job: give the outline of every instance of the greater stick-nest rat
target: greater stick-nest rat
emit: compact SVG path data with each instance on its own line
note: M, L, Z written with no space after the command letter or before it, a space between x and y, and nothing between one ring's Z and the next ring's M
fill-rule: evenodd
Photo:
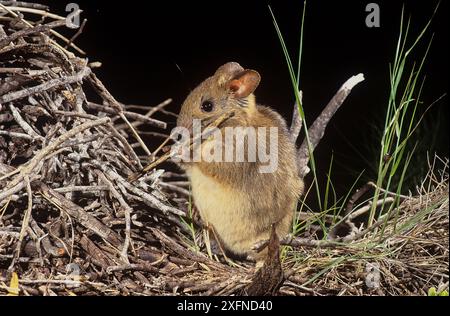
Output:
M256 161L191 161L181 163L190 180L194 202L203 221L214 230L219 239L219 243L232 253L240 255L250 255L260 261L265 256L264 252L257 255L250 249L259 241L269 239L273 223L277 234L281 239L290 231L297 202L303 190L303 182L299 176L295 145L290 136L285 120L271 108L257 104L253 93L259 84L260 76L258 72L241 67L238 63L230 62L219 67L215 73L197 86L188 96L182 105L176 125L192 130L194 119L209 121L231 111L235 114L220 126L220 131L225 133L226 127L239 127L266 128L266 141L276 141L277 167L271 172L262 172L260 167L268 164L256 154ZM202 154L214 147L214 141L206 140L202 145ZM244 148L249 151L246 155L247 159L251 154L250 141L246 139ZM271 126L277 129L276 137L269 136ZM237 143L233 138L232 146L236 149ZM224 157L226 144L222 144Z

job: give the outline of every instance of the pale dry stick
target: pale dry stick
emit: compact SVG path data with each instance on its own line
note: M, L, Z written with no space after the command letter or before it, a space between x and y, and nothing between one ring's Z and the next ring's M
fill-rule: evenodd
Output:
M372 187L376 189L377 188L376 184L372 182L368 182L354 193L348 202L345 211L345 215L336 225L343 221L348 222L368 211L367 210L367 206L364 206L356 210L353 210L354 205L357 200L367 192ZM394 202L394 198L398 197L404 200L409 199L412 197L399 194L380 188L380 194L385 193L390 196L384 199L380 200L376 202L377 207L382 205L385 203L390 203ZM369 202L370 207L372 202L370 200Z
M360 74L353 76L344 83L329 102L325 108L314 122L308 129L309 141L305 138L297 152L299 172L301 177L304 178L309 172L308 164L310 157L310 150L313 151L319 143L324 134L329 121L345 100L355 86L364 80L364 76L361 72Z
M432 163L431 163L427 153L428 172L423 181L422 181L420 185L420 189L417 189L417 192L422 200L422 196L428 194L426 193L431 191L430 190L432 183L436 183L434 173L436 161L436 156L434 156ZM426 182L428 182L428 184L427 188L425 188Z
M166 182L166 183L179 187L188 187L190 186L190 182L188 181L170 181Z
M95 120L99 117L91 114L77 112L65 111L57 110L52 113L64 116L73 117L78 117L86 119Z
M7 7L10 11L14 12L18 12L31 13L37 15L39 15L45 18L50 18L56 20L65 20L66 18L56 14L40 9L35 8L23 7L17 4L18 5L13 6L9 5ZM1 3L4 5L6 4Z
M12 138L20 138L28 140L34 140L35 138L27 134L22 133L12 132L0 130L0 135L4 135L8 136Z
M71 237L70 252L68 252L69 254L69 263L72 263L73 257L74 248L75 240L75 231L73 222L71 216L70 216L66 214L68 220L70 224L71 230ZM59 214L64 214L62 210L59 210L62 212Z
M77 191L82 192L89 192L108 191L109 189L109 187L105 185L106 186L95 185L97 186L71 186L56 188L54 190L59 193L64 193Z
M132 209L125 201L125 200L122 195L118 194L117 190L116 190L118 199L124 209L125 221L125 238L124 245L122 249L121 254L125 261L129 263L128 256L128 250L130 247L134 250L131 237L131 215ZM118 184L118 186L122 192L126 192L125 188L120 184Z
M279 244L295 247L305 246L306 247L329 248L347 248L352 246L351 242L359 239L379 226L385 222L381 220L380 220L364 230L357 233L353 235L342 237L337 238L333 240L321 240L304 238L296 237L290 235L281 240ZM264 240L257 243L251 248L254 250L259 251L268 245L268 240Z
M4 25L0 24L0 39L7 37L7 35L3 28L3 26ZM1 15L0 17L1 19Z
M38 77L44 75L49 75L51 72L55 74L59 74L64 70L60 67L52 67L52 68L41 70L26 70L28 75L29 75L33 77Z
M128 264L116 266L111 266L106 269L106 274L110 274L114 272L131 271L143 271L152 273L167 274L166 272L151 265L152 264L144 263L140 263L136 264Z
M230 266L234 266L235 264L233 261L228 258L225 252L224 248L221 243L220 239L219 239L213 226L212 225L208 225L207 230L212 232L219 248L225 260ZM209 243L210 243L209 239L208 242Z
M98 161L92 160L90 163L97 168L102 171L105 175L110 181L114 181L121 185L141 199L146 204L159 210L164 214L170 213L174 214L178 216L185 216L185 213L182 211L169 205L165 204L153 195L142 190L137 187L132 185L122 178L119 174Z
M69 46L73 45L72 44L80 34L82 34L83 31L86 23L87 21L87 19L84 19L81 25L78 29L77 31L70 39L64 47L66 50Z
M97 151L98 153L109 157L117 163L119 164L122 163L122 167L119 168L124 170L129 167L129 161L127 157L120 151L116 149L112 150L104 149L98 149Z
M8 231L0 229L0 237L3 236L8 236L18 239L20 234L17 232Z
M241 282L241 278L238 276L234 275L226 279L222 282L217 283L217 284L212 286L209 290L204 293L204 295L208 297L209 296L215 295L216 293L221 291L231 285L235 285L240 283Z
M106 117L93 121L89 121L82 124L68 131L60 136L56 139L50 144L46 147L42 149L29 161L14 170L10 173L1 177L0 180L5 179L15 174L20 172L20 175L16 177L7 185L6 190L9 190L14 187L21 182L24 176L32 173L34 169L46 156L50 154L66 141L71 138L87 129L100 125L108 123L110 119Z
M371 181L367 183L369 185L376 189L377 189L381 192L393 197L398 197L401 199L410 199L413 197L409 196L408 196L389 191L383 188L377 186L374 182Z
M166 139L169 135L162 133L155 132L149 131L139 131L140 135L146 135L154 137L158 137L161 138ZM118 129L120 129L119 127L122 125L119 125L118 128ZM124 125L123 125L123 126L128 127ZM134 123L137 121L133 122Z
M318 295L317 294L314 290L301 285L291 281L287 280L284 283L285 286L288 286L296 288L314 295Z
M22 190L25 186L25 185L22 181L14 186L8 189L1 192L0 195L0 202L2 202L5 199L10 197L16 193ZM0 203L1 206L3 206L2 203Z
M195 262L198 262L201 266L206 265L215 269L222 271L230 271L230 267L216 262L208 258L205 254L201 253L193 252L188 250L184 247L180 245L177 241L171 238L164 233L157 229L150 226L149 228L153 234L160 242L166 246L174 252L179 256L183 257L188 260Z
M164 140L152 154L150 157L150 161L153 162L156 157L156 156L161 149L165 147L164 146L171 140L171 137L170 136L168 137Z
M209 229L202 229L202 233L205 247L208 255L211 260L214 260L211 247L211 243L209 235ZM194 241L195 243L195 240Z
M181 194L186 196L188 197L190 196L190 192L187 190L183 188L173 184L164 182L160 182L159 185L164 188L164 187Z
M367 191L369 187L373 187L375 189L374 198L376 205L377 208L380 204L378 199L382 192L383 193L391 197L399 198L399 200L403 200L410 199L412 198L409 196L398 194L387 190L377 186L376 184L371 181L370 181L366 184L365 184L361 190L362 192L361 193L357 192L354 195L355 198L359 198L361 196ZM349 204L346 211L350 211L352 210L348 207L352 207L351 203L354 203L355 200L352 198L349 202ZM388 198L384 198L380 200L382 206L388 199ZM369 217L369 225L372 225L372 219L371 221ZM373 208L373 203L371 205ZM388 214L390 213L389 211Z
M347 236L342 239L345 242L349 242L357 240L363 237L368 233L372 231L383 224L384 224L384 221L380 219L380 220L376 222L367 228L354 235L350 236Z
M372 202L369 202L368 204L348 214L347 220L350 221L354 219L359 216L360 216L368 211L369 211L372 206ZM392 197L387 197L386 199L380 200L377 201L377 207L382 206L382 205L387 203L389 204L394 202L396 200Z
M72 217L80 224L102 238L109 243L115 248L118 248L122 244L120 236L116 232L112 230L95 217L86 211L81 207L50 188L46 184L39 182L37 184L39 192L43 198L53 205L58 209Z
M162 110L163 108L172 102L172 98L170 98L149 109L145 106L129 105L124 105L127 109L131 108L135 108L148 110L149 111L143 115L146 117L150 117L155 113ZM131 123L134 127L137 127L145 123L141 121L136 121ZM121 124L117 126L118 129L122 129L127 125Z
M367 183L364 185L353 194L347 203L345 211L346 216L350 214L352 211L357 200L358 200L366 193L367 193L371 186Z
M50 30L51 34L55 36L67 43L70 41L68 38L53 30ZM70 47L71 47L76 50L76 51L82 55L86 55L86 52L82 49L72 42L70 45ZM67 56L72 57L73 55L72 53L68 51L63 47L58 44L58 47L63 49L67 51L66 52ZM80 9L80 13L82 12ZM69 16L66 18L69 18L70 14Z
M24 98L56 87L76 82L80 82L87 76L91 73L89 66L84 68L74 75L60 78L53 79L33 87L26 88L22 90L11 92L0 97L0 104L9 102Z
M323 220L330 223L333 223L336 219L341 220L342 218L341 216L337 215L326 214L320 213L315 213L307 211L299 211L296 216L297 216L297 219L303 223L304 222L313 222L319 220Z
M326 248L330 248L341 247L346 248L350 245L337 241L337 240L332 241L324 240L319 240L303 238L298 237L296 238L288 237L280 241L280 245L288 245L294 247L298 247L302 246L309 247Z
M49 9L49 7L45 5L36 3L33 3L21 1L12 0L8 1L2 0L0 2L1 3L6 6L12 6L12 5L26 8L30 8L44 10L44 11Z
M33 139L38 139L42 142L45 138L34 131L34 129L23 119L18 110L17 110L11 102L9 106L11 113L15 120L22 129Z
M44 160L47 160L56 156L64 152L68 152L69 155L72 151L70 147L75 145L76 144L80 144L83 142L78 141L78 142L70 144L69 143L67 147L65 146L59 149L54 151L44 158Z
M19 192L24 188L25 188L25 184L23 181L19 181L16 185L4 190L5 191L0 192L0 204L1 206L4 199L11 197L16 193ZM33 181L39 178L39 175L34 174L32 175L31 176L31 181ZM17 172L19 172L16 168L14 171L9 174L15 174L17 170Z
M19 257L16 261L16 262L33 263L38 263L38 260L34 258L26 257ZM11 259L15 256L9 254L7 255L0 254L0 259L2 260L7 259Z
M146 123L153 126L164 129L167 127L167 123L164 122L156 119L154 119L138 113L126 111L123 111L123 114L127 117L135 120L142 121L142 123ZM86 106L91 109L97 110L103 112L110 114L118 114L116 108L111 108L105 105L102 105L91 102L87 102ZM133 121L132 126L134 122ZM119 126L118 127L120 130Z
M91 69L99 68L102 67L102 63L98 61L92 61L94 62L89 62L88 65Z
M220 277L212 277L214 278L210 279L204 283L202 283L198 284L197 282L189 286L184 288L183 291L185 293L189 293L191 296L193 293L197 293L200 294L200 292L203 292L209 289L215 285L217 281L218 282L219 282L223 279Z
M99 283L87 281L67 280L46 279L28 280L30 279L20 279L20 283L25 284L50 284L59 285L74 286L74 287L83 285L84 284L88 284L94 286L106 287L106 285L102 283Z
M186 213L174 207L167 205L163 203L153 195L146 192L142 190L131 184L124 179L117 177L117 181L122 185L129 191L133 193L142 198L144 202L149 202L145 203L160 210L165 214L170 213L175 215L185 217Z
M17 14L11 10L7 7L0 3L0 7L17 19L19 19L29 27L33 27L33 25L29 22L23 19ZM50 43L51 43L64 52L65 55L69 57L73 57L73 54L58 44L58 43L47 36L48 39ZM70 41L65 37L59 33L53 30L49 31L55 36L61 39L66 42ZM68 15L65 19L70 19L68 18L74 17L80 14L81 14L82 10L77 10ZM71 46L73 48L80 53L84 55L86 54L85 52L76 45L72 43ZM46 14L48 12L42 11Z
M122 258L124 259L127 264L129 264L128 253L128 249L131 243L131 213L132 209L124 199L122 195L117 191L113 184L104 174L104 173L99 170L95 170L94 173L98 176L101 181L105 183L111 193L119 202L125 212L125 239L123 247L121 253Z
M137 165L137 168L142 168L142 165L138 156L134 150L128 142L124 136L122 136L112 123L107 124L107 129L109 129L112 133L120 142L124 147L125 152L129 155L132 160L132 166Z
M36 240L36 249L39 254L39 259L43 265L43 261L41 247L45 250L46 253L50 254L55 257L60 257L66 253L69 253L68 249L63 240L53 234L49 230L49 233L45 233L39 226L35 220L31 216L30 221L30 226L27 231L32 237L32 239ZM61 242L63 246L62 248L51 245L53 244L50 242L49 235ZM64 249L64 251L61 250Z
M163 109L159 109L159 112L163 114L177 118L178 116L178 114L168 110ZM139 106L137 105L133 105L129 106L125 106L125 108L139 108ZM145 107L146 111L148 108L149 107Z
M61 73L63 68L69 73L74 73L76 65L78 69L83 69L87 61L79 58L70 59L55 47L45 42L40 41L38 44L33 44L29 43L21 44L11 47L6 47L0 51L0 54L7 53L20 54L18 55L25 54L26 55L30 53L40 55L45 55L52 54L56 60L54 61L61 65L50 69L59 69L58 73ZM57 110L61 105L64 98L59 94L54 101L47 91L43 90L44 91L39 91L47 103L46 105L51 110ZM28 100L31 104L40 107L44 112L45 110L42 106L34 97L30 97ZM54 76L48 72L49 63L39 62L40 67L45 68L50 77ZM20 87L24 79L20 79L16 78L13 82ZM11 87L5 91L10 91ZM31 94L36 93L34 90ZM30 58L28 61L31 63ZM38 59L32 59L35 61Z
M24 215L21 228L19 235L18 241L16 245L16 249L11 263L8 269L10 272L14 268L17 258L19 258L20 254L21 247L24 236L25 238L25 233L28 227L31 215L32 207L33 203L32 202L32 193L29 175L25 174L24 177L28 199L27 208Z
M139 135L136 130L131 124L126 117L123 112L123 108L120 104L110 93L103 84L97 77L94 73L91 73L89 77L91 83L100 95L102 97L107 101L109 105L115 109L123 121L128 125L136 139L141 145L141 146L150 157L151 153Z
M221 290L215 294L213 295L222 296L228 296L232 295L236 293L242 293L243 288L247 286L252 281L250 280L242 280L241 278L241 280L231 283L226 286Z
M155 172L152 172L148 173L142 177L142 180L144 183L150 181L151 183L155 183L157 181L161 178L165 171L166 170L160 169L159 170L155 170ZM162 180L161 182L163 182Z
M295 103L294 107L292 120L289 132L290 132L291 138L295 144L297 140L302 126L302 119L299 113L298 105L299 104ZM299 91L299 99L301 104L303 104L302 98L303 94L302 91Z
M33 27L21 30L13 33L9 36L0 40L0 49L8 45L15 40L35 33L40 33L48 31L53 28L58 27L65 25L65 21L56 21L46 24L42 25L38 25Z
M161 156L157 160L152 162L145 167L138 173L132 174L128 179L129 182L134 182L146 173L160 164L171 158L176 154L175 151L170 151ZM200 135L193 139L191 139L189 147L191 149L196 140L200 140L203 138L207 138L206 136L213 131L213 128L221 125L225 121L233 116L234 116L234 112L232 112L223 114L216 119L212 124L208 125L206 130Z
M4 163L0 162L0 174L5 174L10 173L10 172L15 170L15 168L11 166Z
M25 71L24 68L19 68L7 67L3 67L1 68L0 69L0 73L7 73L21 74Z
M170 98L167 99L155 106L150 109L146 116L150 117L155 113L161 110L166 106L170 104L173 100Z
M328 236L333 238L329 238L335 241L334 233L340 226L343 222L351 227L353 231L357 230L355 224L351 221L355 218L363 214L368 211L367 206L363 206L367 201L370 209L372 201L367 200L359 204L358 207L361 205L362 206L356 210L353 209L356 202L359 199L370 189L370 185L367 183L359 189L352 195L347 203L345 210L345 215L338 220L330 230L330 234ZM377 204L378 207L378 201Z

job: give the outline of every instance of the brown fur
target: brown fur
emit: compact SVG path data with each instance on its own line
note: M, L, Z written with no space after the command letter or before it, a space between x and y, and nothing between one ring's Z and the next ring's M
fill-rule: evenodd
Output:
M227 63L218 69L214 75L208 78L192 91L183 104L180 113L177 125L192 128L192 119L211 119L229 111L235 111L235 116L226 121L221 130L227 126L278 127L278 169L272 173L258 173L259 162L194 162L183 164L191 181L193 197L203 221L212 226L227 249L236 254L248 254L255 243L270 237L271 225L275 223L278 236L282 238L290 231L295 207L303 189L303 183L298 175L295 146L290 139L285 121L280 115L268 107L257 105L252 93L259 83L259 74L252 70L244 70L238 63ZM200 104L207 99L215 103L215 109L208 113L201 111Z

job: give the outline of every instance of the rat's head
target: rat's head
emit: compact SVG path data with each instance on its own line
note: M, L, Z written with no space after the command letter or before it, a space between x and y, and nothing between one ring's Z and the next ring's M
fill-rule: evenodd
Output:
M188 95L181 108L177 122L177 125L191 129L194 119L198 119L205 120L214 119L227 112L234 111L236 116L243 118L250 115L255 109L255 99L253 93L260 81L260 77L259 73L253 70L245 69L235 62L229 62L218 68L214 75L208 78L200 84Z

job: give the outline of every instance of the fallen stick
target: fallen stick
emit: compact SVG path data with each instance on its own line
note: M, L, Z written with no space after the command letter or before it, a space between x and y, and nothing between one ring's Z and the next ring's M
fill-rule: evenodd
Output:
M364 80L363 74L357 74L359 75L353 76L344 83L336 93L319 116L308 129L309 141L306 136L297 152L298 162L298 167L301 178L304 178L309 173L308 162L309 164L310 155L319 143L323 136L328 123L350 93L354 86L355 86Z

